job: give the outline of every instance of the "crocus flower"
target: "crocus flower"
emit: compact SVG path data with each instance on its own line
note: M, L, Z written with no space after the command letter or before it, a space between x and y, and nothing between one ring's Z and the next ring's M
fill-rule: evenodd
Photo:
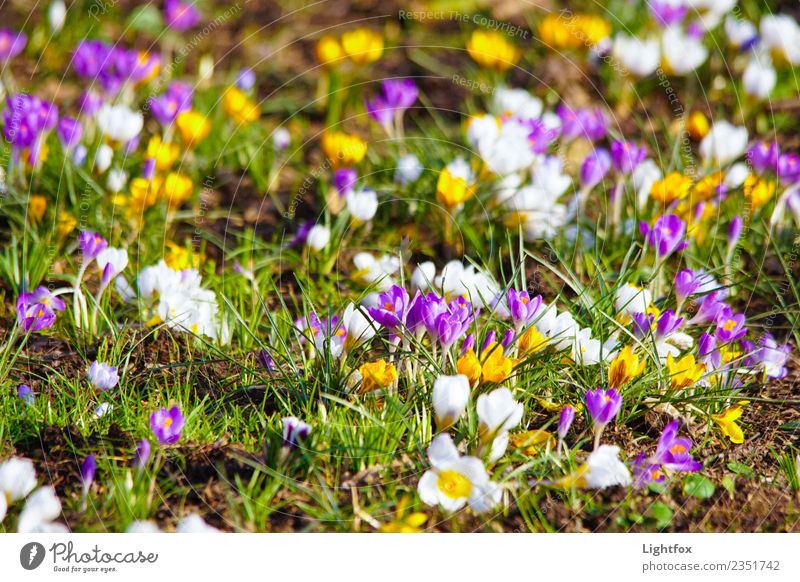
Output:
M461 347L460 354L463 355L470 350L474 350L475 344L475 337L473 333L469 333L465 338L463 342Z
M502 348L507 348L513 341L516 335L514 329L507 329L501 342Z
M165 0L164 7L164 18L167 25L172 28L178 31L185 31L195 26L200 20L201 15L199 11L195 6L193 2L186 2L179 0Z
M440 376L435 380L432 395L433 408L437 427L440 431L446 431L456 423L463 413L469 401L470 387L468 378L461 374L451 376Z
M165 445L169 445L177 443L181 437L181 432L185 422L185 419L177 405L173 405L170 409L162 408L151 413L150 420L151 429L160 444Z
M336 189L340 196L345 196L352 192L356 184L358 176L356 170L352 168L340 168L334 172L334 184Z
M590 454L586 462L570 474L552 484L553 486L566 489L579 488L602 489L615 486L627 486L631 484L631 475L627 467L619 458L620 450L618 446L610 445L600 445Z
M472 510L478 513L490 510L500 502L501 491L498 485L490 480L489 476L481 460L475 457L460 455L449 435L444 433L437 436L431 443L427 453L432 467L422 475L418 485L418 492L422 501L429 506L440 505L445 511L454 512L468 504Z
M703 332L698 340L698 357L699 361L703 362L709 370L715 370L720 367L722 360L722 353L716 348L717 344L717 339L715 335Z
M387 362L380 358L379 360L362 364L359 368L359 372L362 378L360 390L361 393L367 393L382 389L389 388L397 379L397 369L395 365Z
M650 313L643 313L639 312L632 315L633 327L632 331L635 337L640 340L648 336L651 332L654 319L654 315Z
M455 341L464 335L472 322L473 317L471 305L454 305L455 302L451 302L448 310L438 316L435 321L436 335L437 339L444 349L449 349Z
M736 245L742 233L743 227L743 219L738 215L731 220L731 222L729 225L727 234L728 248L733 249Z
M69 117L63 117L58 121L57 132L58 136L62 144L65 149L71 149L80 143L83 133L82 125L76 119Z
M601 182L611 168L612 162L611 156L607 150L603 148L599 148L592 151L583 161L580 172L580 178L581 182L585 188L592 188Z
M622 405L622 397L615 389L603 390L598 388L592 391L587 391L586 396L586 407L596 426L604 427L617 415Z
M777 173L781 182L788 185L794 184L800 182L800 155L792 152L781 154L779 157L777 167Z
M83 40L78 43L73 54L72 65L76 73L83 78L90 79L96 78L111 59L112 53L111 47L102 41L94 40Z
M649 245L655 249L659 258L663 258L686 247L689 243L683 239L686 232L686 223L676 215L671 214L660 216L651 228L646 221L640 221L640 230L646 241Z
M531 298L527 291L517 291L513 289L509 289L507 293L507 298L509 310L517 331L521 331L523 327L534 319L542 302L542 298L539 294Z
M85 459L81 466L81 480L83 488L83 494L85 498L94 480L97 467L95 458L93 454L89 454Z
M256 79L255 73L252 69L248 68L242 68L239 72L237 76L236 83L237 87L244 91L248 91L254 87Z
M273 358L267 350L261 349L258 355L258 360L267 371L271 373L277 369L277 367Z
M729 438L730 441L735 444L740 444L744 442L744 434L737 422L743 413L744 407L749 402L745 401L742 401L730 406L719 414L712 415L712 419L717 423L723 435Z
M192 108L192 104L193 90L191 86L185 83L177 82L172 82L164 94L160 96L151 98L149 102L150 110L157 121L165 126L173 124L181 113L188 111Z
M368 312L373 319L385 327L393 330L405 323L407 312L409 305L409 296L406 289L397 285L393 285L389 290L379 294L376 307L369 307Z
M747 331L744 325L746 320L745 314L734 314L723 311L718 317L716 321L717 326L716 333L717 339L723 344L732 342L737 340L744 336Z
M695 315L688 323L693 325L705 323L717 320L720 315L730 309L725 302L720 299L724 296L724 292L720 290L712 292L705 296L701 302Z
M632 346L625 346L614 359L609 366L608 373L608 383L610 387L616 389L621 388L631 380L643 372L646 365L646 360L641 360L633 351Z
M662 27L666 28L680 23L684 18L688 11L688 6L681 2L676 2L668 0L651 0L648 4L650 12L654 20Z
M90 117L94 116L103 104L103 99L101 95L91 90L87 90L81 94L78 100L79 115Z
M646 150L630 142L624 141L614 141L611 145L611 155L613 164L617 172L621 174L629 174L646 158Z
M101 362L93 361L88 372L88 377L91 383L97 388L101 390L109 390L116 386L119 380L117 368Z
M18 385L17 393L18 397L23 400L26 404L30 405L34 405L34 395L32 390L29 386L25 384Z
M701 282L692 270L688 269L684 269L677 273L674 283L674 287L679 308L685 301L688 297L695 293L700 286Z
M496 343L497 335L494 330L490 330L486 335L482 344L481 349L481 353L485 353L489 348L492 345Z
M559 417L557 428L557 432L559 439L563 441L573 422L575 417L575 410L573 406L569 405L565 405L561 410Z
M515 401L511 392L508 388L503 387L486 394L479 395L476 406L479 422L480 451L490 447L489 460L493 462L500 458L504 453L508 443L508 431L515 427L521 422L524 411L523 404Z
M689 452L693 443L690 438L677 436L679 425L679 419L674 419L664 428L658 442L654 460L670 470L684 472L695 472L702 469L702 464L696 461Z
M141 439L137 444L134 454L133 464L137 469L138 471L142 471L145 467L149 458L151 450L151 446L149 441L145 439Z
M792 352L792 348L787 342L780 346L771 333L765 332L755 345L750 345L746 350L748 353L747 364L753 366L762 366L766 377L778 379L785 378L788 373L787 367L789 356ZM745 347L745 342L742 342L743 348Z
M32 292L19 294L16 305L18 320L24 332L30 331L35 332L52 326L55 320L55 312L64 310L66 306L63 300L55 296L44 286L40 286Z
M96 258L101 252L107 248L108 244L107 240L97 233L89 231L82 231L79 236L79 247L82 253L84 264L87 264Z
M753 168L758 174L762 174L768 170L777 173L778 161L780 155L780 151L777 142L768 142L762 141L751 146L747 152L747 158Z
M660 316L657 322L655 333L657 339L661 339L665 338L680 328L683 323L684 319L678 316L671 310L665 310Z
M323 225L315 224L308 230L305 245L310 248L316 251L320 251L325 248L330 240L331 233L329 229Z
M27 41L27 36L21 32L15 32L7 28L0 28L0 61L4 61L16 56L25 48Z
M306 440L312 428L306 423L295 417L286 417L282 419L283 441L283 447L288 448L298 447L301 442Z
M696 362L694 355L688 353L680 359L676 361L670 352L667 356L666 366L670 381L672 390L677 391L693 386L706 374L706 366L701 362Z

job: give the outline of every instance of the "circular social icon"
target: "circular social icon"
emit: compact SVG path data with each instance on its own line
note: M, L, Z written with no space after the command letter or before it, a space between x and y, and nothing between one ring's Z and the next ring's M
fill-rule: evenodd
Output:
M46 554L44 546L37 542L30 542L23 546L20 552L20 562L23 568L27 570L34 570L42 564Z

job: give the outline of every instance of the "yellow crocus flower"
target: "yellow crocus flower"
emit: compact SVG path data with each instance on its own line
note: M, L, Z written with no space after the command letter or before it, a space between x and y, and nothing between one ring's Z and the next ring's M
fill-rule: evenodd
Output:
M470 349L458 359L456 365L458 373L467 377L471 386L473 386L477 384L481 377L482 367L479 359L473 349Z
M695 361L694 355L688 354L683 357L679 360L675 361L671 353L667 356L667 369L670 376L671 386L673 390L678 390L690 387L696 383L704 374L706 369L704 364Z
M147 157L155 160L156 168L159 171L167 171L172 167L180 154L180 148L175 144L167 143L163 143L160 136L154 135L148 142L146 153Z
M750 403L747 401L741 401L736 404L728 407L721 414L712 415L713 420L717 422L724 436L728 437L733 444L740 444L744 442L744 434L741 428L735 423L741 416L745 405Z
M667 204L684 198L688 195L692 185L692 179L678 172L671 172L662 179L654 182L650 191L650 195L655 201Z
M193 110L189 110L178 115L176 119L176 125L181 134L184 143L191 147L197 145L210 134L211 125L207 117L198 111ZM254 118L258 118L257 110Z
M226 113L232 117L236 123L241 124L258 120L260 113L258 106L242 91L238 87L232 86L226 89L223 95L223 107Z
M549 339L537 329L535 325L532 325L520 335L518 341L519 354L528 354L537 352L545 348Z
M336 64L344 55L344 52L342 47L338 40L334 36L326 35L319 39L315 48L316 57L320 64L328 66Z
M163 182L163 186L160 192L160 197L168 202L168 206L172 209L177 208L189 199L193 191L193 182L188 176L175 172L170 172Z
M321 144L323 151L334 167L351 167L359 163L364 157L367 150L367 144L358 135L334 131L326 131L321 138Z
M517 62L521 56L521 50L516 46L507 40L506 35L496 31L475 30L468 41L466 47L470 57L483 68L505 71Z
M47 206L47 199L41 195L31 195L29 201L28 208L28 212L31 222L39 222L44 216Z
M356 64L362 65L371 63L378 60L382 54L384 46L384 41L382 36L378 33L366 27L361 27L354 30L346 32L342 36L341 44L345 54Z
M706 116L700 111L695 111L690 114L686 124L686 128L690 136L696 141L700 141L707 135L710 130L710 123Z
M368 393L380 389L389 387L397 378L397 368L392 364L381 359L376 361L363 364L359 367L359 371L362 377L362 381L360 389L360 393Z
M481 378L483 383L488 382L501 383L509 376L515 363L514 359L505 356L503 347L496 342L490 342L481 354Z
M460 207L465 202L474 196L475 192L475 186L468 184L465 178L451 174L449 168L445 167L440 173L437 183L436 194L439 201L450 209Z
M547 450L547 448L554 449L557 444L551 432L539 429L532 430L511 434L509 438L509 444L515 449L519 450L525 455L531 457L535 456Z
M583 13L577 13L568 18L564 18L561 14L549 13L539 25L539 34L542 41L549 46L560 49L571 48L591 47L611 34L611 25L601 17Z
M644 371L647 362L643 359L640 361L639 357L634 353L631 346L625 346L619 353L610 364L608 372L608 384L610 388L619 389Z
M761 208L774 196L776 188L776 184L774 180L759 177L751 173L745 180L743 187L745 197L749 200L754 210Z

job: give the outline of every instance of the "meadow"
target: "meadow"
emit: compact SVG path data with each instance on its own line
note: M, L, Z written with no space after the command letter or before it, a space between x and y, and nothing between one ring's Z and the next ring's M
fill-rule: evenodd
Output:
M795 0L539 0L528 2L326 0L305 5L291 0L50 2L0 1L0 532L800 532L800 289L800 8Z

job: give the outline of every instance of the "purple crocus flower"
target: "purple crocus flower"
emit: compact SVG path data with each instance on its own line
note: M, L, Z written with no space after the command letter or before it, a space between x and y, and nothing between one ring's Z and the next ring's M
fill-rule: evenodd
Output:
M647 313L637 312L631 316L633 323L633 333L636 338L641 340L649 335L651 331L655 315Z
M679 425L678 419L674 419L664 428L658 442L654 460L659 463L665 468L669 470L684 472L695 472L702 469L702 464L696 461L689 452L693 444L690 438L677 436Z
M680 328L684 320L682 317L678 317L672 309L663 312L660 316L657 323L655 334L657 338L662 339L668 336L675 331Z
M30 149L34 158L30 161L34 164L36 155L33 151L38 151L41 134L56 126L58 119L58 109L51 103L26 94L19 94L7 98L7 108L3 113L3 134L5 138L13 147L15 159L23 149Z
M193 27L200 21L201 15L199 11L192 2L184 2L180 0L165 0L164 7L164 18L167 25L172 28L178 31L184 31Z
M598 388L592 391L587 391L585 400L587 409L593 420L596 427L604 427L617 415L621 408L622 404L622 396L614 389L604 390Z
M481 349L481 353L487 350L490 345L496 342L497 338L497 334L494 330L490 330L486 335L482 344Z
M7 28L0 28L0 61L4 61L16 56L25 48L27 41L27 36L21 32L16 32Z
M286 417L282 419L283 437L283 447L288 448L297 447L300 443L308 438L311 428L308 424L295 417Z
M90 90L87 90L81 94L77 103L80 115L89 116L89 117L95 115L103 104L103 100L102 96L95 92Z
M651 0L648 4L651 14L653 18L659 26L666 28L681 23L687 13L689 7L684 4L677 4L673 2L662 0Z
M340 196L345 196L354 190L358 176L356 170L352 168L340 168L334 174L334 185Z
M707 368L715 370L720 368L722 357L721 352L716 349L717 343L717 339L715 335L704 332L698 340L698 360L706 364Z
M89 79L93 79L98 77L112 57L112 47L101 41L97 40L82 40L77 45L73 55L72 64L73 68L77 74L83 78Z
M540 119L532 119L525 122L529 128L528 141L532 151L537 154L543 154L547 152L553 142L558 136L558 130L548 126Z
M148 158L143 162L142 171L142 177L150 181L155 175L156 167L156 158Z
M727 238L728 240L728 247L733 248L738 242L743 230L743 222L742 218L737 214L731 221L728 228Z
M95 456L92 454L88 454L81 466L80 474L83 490L83 494L84 500L87 495L95 477L97 466Z
M563 104L557 108L557 113L561 121L561 136L569 140L580 137L583 137L591 141L597 141L606 136L608 121L602 110L583 108L574 110Z
M165 93L160 96L151 98L149 102L151 112L158 122L165 126L174 123L178 115L192 108L192 104L193 90L191 86L185 83L177 82L173 82L169 87Z
M138 471L142 471L145 467L149 459L151 450L151 446L149 441L145 439L141 439L137 444L134 454L133 463Z
M534 319L541 305L542 301L541 295L536 295L532 299L527 291L517 291L513 289L507 290L507 298L509 310L513 321L519 332L524 325Z
M580 180L584 187L589 188L593 188L602 181L610 169L612 164L611 154L604 148L598 148L594 150L585 158L580 171Z
M466 332L473 319L471 305L455 305L451 304L450 309L439 315L436 319L436 337L444 349L448 349L459 338Z
M725 295L723 290L711 292L702 300L694 317L690 320L689 324L701 324L716 320L721 314L729 311L729 308L725 302L720 299Z
M150 423L151 429L160 444L165 445L169 445L177 443L181 437L181 432L185 422L185 418L176 404L169 409L161 408L150 415Z
M742 348L749 354L744 363L752 367L763 366L765 375L770 378L781 379L786 377L788 373L787 365L792 349L790 345L786 343L779 345L771 333L765 332L758 341L758 347L751 342L741 341Z
M259 361L266 370L271 373L277 369L277 367L273 358L267 350L263 349L259 351L258 358Z
M778 160L780 155L780 151L777 142L771 142L761 141L750 147L747 153L747 158L754 170L759 174L761 174L768 170L777 173Z
M633 465L633 472L634 486L640 488L645 486L650 483L663 483L666 477L660 464L652 462L651 458L647 457L645 453L641 452L636 458Z
M659 258L663 258L686 247L689 244L684 239L686 228L685 222L676 215L670 214L660 216L651 228L646 221L640 221L640 231L649 245L655 249Z
M575 411L574 407L570 405L565 405L562 409L559 416L557 431L558 436L560 440L563 440L568 432L574 420L575 415Z
M108 244L107 240L97 233L89 231L82 231L79 236L79 246L83 256L84 263L87 263L96 258L98 254L107 248Z
M785 153L780 155L777 165L777 174L781 182L788 185L794 184L800 181L800 157L797 153Z
M378 297L377 306L368 308L369 315L376 321L383 326L389 329L394 330L405 323L407 312L409 305L409 295L405 288L393 284L390 289L384 292L380 293Z
M255 84L256 78L255 73L252 69L248 68L242 68L237 75L236 84L238 88L244 91L250 91Z
M419 91L415 83L412 79L389 79L382 82L382 89L385 100L388 106L398 110L404 111L413 105L417 99Z
M392 132L392 127L395 111L385 100L382 96L377 95L370 99L365 99L364 103L368 115L374 120L388 133Z
M34 405L34 395L32 390L29 386L25 384L18 385L17 393L18 397L24 401L28 405Z
M702 281L697 278L694 272L690 269L684 269L677 273L675 278L674 285L678 305L680 306L686 299L697 291Z
M64 148L70 150L80 143L83 133L83 129L79 121L70 117L63 117L58 121L57 132L58 136Z
M118 371L117 367L111 366L105 363L94 361L91 365L88 372L88 378L93 386L101 390L109 390L116 386L119 380Z
M63 300L53 295L45 286L40 286L32 292L19 294L16 305L18 321L25 332L35 332L52 326L55 320L55 311L64 311L65 307Z
M431 292L421 297L419 316L428 333L432 338L436 338L438 334L437 329L437 321L440 315L446 313L448 309L445 300L434 293Z
M747 330L744 326L746 319L744 314L738 314L734 315L729 312L721 312L716 321L717 326L716 331L716 336L719 341L723 343L729 343L738 340L746 334Z
M646 150L630 142L617 140L611 143L611 151L612 161L616 171L622 174L630 174L646 158Z
M475 346L475 337L473 333L469 333L464 340L461 347L460 354L462 355L466 354L469 350L473 350Z
M501 344L503 348L507 348L511 344L515 337L515 333L513 329L508 329L505 333L503 338Z

